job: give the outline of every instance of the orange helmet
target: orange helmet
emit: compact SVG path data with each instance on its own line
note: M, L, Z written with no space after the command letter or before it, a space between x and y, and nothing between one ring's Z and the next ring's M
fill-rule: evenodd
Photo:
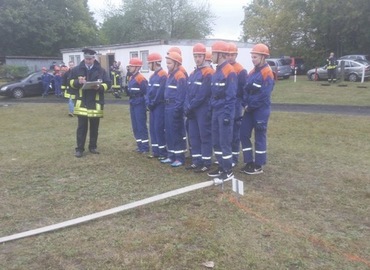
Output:
M205 45L201 43L198 43L194 45L193 50L193 54L201 54L205 55L206 53L206 49Z
M162 60L162 58L160 54L158 53L150 53L147 58L148 63L157 62L161 62Z
M182 54L181 49L177 47L172 47L168 50L167 54L169 54L171 52L175 52L179 54L181 57Z
M207 49L205 56L205 60L208 61L212 61L212 52L208 50Z
M229 51L229 47L228 43L227 43L223 41L219 41L215 42L212 46L212 53L216 52L221 53L228 53Z
M142 60L138 58L132 58L131 60L130 58L129 65L129 66L140 67L143 65L142 62Z
M230 54L234 54L238 53L238 49L235 43L231 42L227 45L229 45L229 52Z
M255 45L254 46L251 51L250 53L260 54L268 56L270 55L269 48L264 44L260 43Z
M181 66L182 62L182 58L180 54L176 52L169 52L167 56L166 55L166 59L170 59L180 64Z

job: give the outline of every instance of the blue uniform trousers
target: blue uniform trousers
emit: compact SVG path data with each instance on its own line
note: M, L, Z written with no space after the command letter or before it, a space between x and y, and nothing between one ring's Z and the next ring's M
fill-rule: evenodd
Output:
M242 109L241 100L237 98L237 100L235 106L235 114L233 130L232 147L233 163L236 165L238 163L240 151L240 143L241 145L240 138L240 131L241 125Z
M130 103L130 111L132 127L135 139L136 139L137 145L137 150L140 152L148 152L149 150L149 141L148 137L147 120L146 107L144 98L139 97L142 98L142 102L135 104Z
M265 165L267 160L267 145L266 141L267 133L267 126L270 113L270 109L268 106L264 106L250 112L246 112L243 117L241 126L240 135L243 152L243 158L245 163L255 162L255 164L260 165ZM253 150L253 146L251 141L252 131L254 130L255 143L254 144L254 152Z
M201 106L195 110L194 114L188 119L189 127L189 139L191 147L192 163L198 166L210 166L212 162L211 163L212 151L212 139L211 120L208 114L209 109L208 106Z
M212 142L215 156L218 162L222 169L226 172L231 170L232 166L232 151L231 147L233 126L235 124L231 120L228 125L224 125L224 110L225 109L221 108L216 110L214 109L212 113ZM232 120L234 117L234 112L231 112Z
M181 112L181 115L175 114L175 109L165 107L165 131L167 147L167 153L168 151L167 157L171 159L173 162L177 160L183 163L185 162L186 140L184 118Z
M150 111L150 117L149 121L150 133L152 152L154 156L158 156L165 157L167 156L166 144L165 135L165 118L164 114L165 108L164 110L165 105L163 104L158 104L154 109Z

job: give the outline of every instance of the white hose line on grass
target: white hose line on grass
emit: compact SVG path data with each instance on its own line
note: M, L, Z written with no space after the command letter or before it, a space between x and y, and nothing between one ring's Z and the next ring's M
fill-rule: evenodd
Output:
M106 210L74 219L52 225L32 230L27 231L4 237L0 238L0 243L2 243L43 233L71 226L113 214L127 210L154 202L188 192L207 187L214 185L218 185L223 183L223 181L216 178L216 179L192 185L171 191L167 192L134 202L124 205Z

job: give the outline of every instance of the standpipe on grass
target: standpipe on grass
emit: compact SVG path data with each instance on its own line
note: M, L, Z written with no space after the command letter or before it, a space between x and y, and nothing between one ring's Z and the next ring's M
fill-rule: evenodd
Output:
M48 232L68 227L89 221L120 212L131 209L151 203L168 198L185 193L207 187L221 185L226 181L232 180L228 179L224 181L217 178L215 179L181 188L167 192L144 199L124 205L81 217L63 222L52 225L47 226L36 229L23 232L0 238L0 243L4 243L6 242L15 240Z

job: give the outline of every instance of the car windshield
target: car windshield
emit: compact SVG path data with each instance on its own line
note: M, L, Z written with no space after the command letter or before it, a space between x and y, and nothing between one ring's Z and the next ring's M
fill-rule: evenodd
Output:
M26 82L30 80L32 80L36 78L41 76L41 74L39 73L32 73L28 75L24 78L19 81L24 82Z

